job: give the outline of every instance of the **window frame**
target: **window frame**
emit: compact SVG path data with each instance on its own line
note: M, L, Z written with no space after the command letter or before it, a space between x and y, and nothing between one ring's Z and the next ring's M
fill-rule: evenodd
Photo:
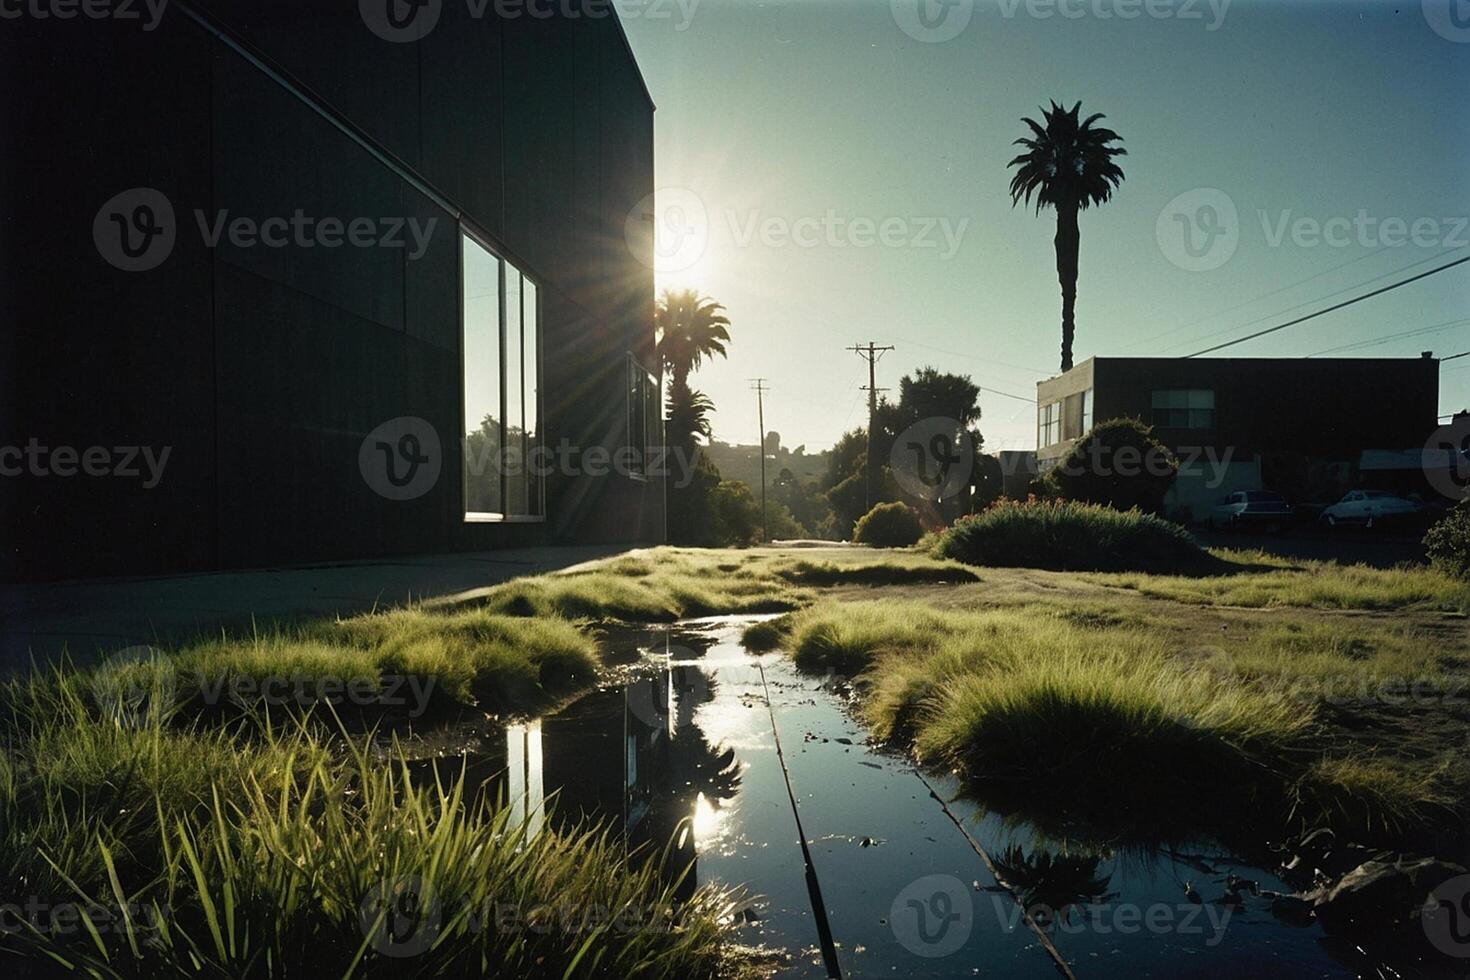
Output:
M1218 423L1218 408L1215 388L1189 388L1175 387L1151 389L1150 400L1150 422L1153 427L1177 431L1215 431ZM1196 415L1207 417L1207 424L1194 424ZM1194 405L1195 400L1202 402L1208 400L1208 405ZM1175 401L1182 401L1182 404L1167 404ZM1165 404L1160 405L1161 396Z
M506 446L508 407L508 301L507 282L512 271L522 278L520 303L521 359L517 367L520 372L521 416L523 427L526 416L526 365L534 361L536 437L544 439L544 400L542 396L544 359L543 283L506 256L504 252L466 223L460 222L458 265L460 396L459 400L460 432L460 511L463 524L524 524L545 523L547 518L545 479L528 471L521 476L529 484L526 495L527 508L537 510L535 514L514 514L509 512L511 478L501 466L499 475L501 512L469 511L468 504L466 443L468 420L465 415L464 392L469 369L466 356L465 276L467 243L472 243L496 260L498 274L499 338L499 403L497 420L500 431L499 446L502 455ZM529 281L535 292L536 349L528 360L524 346L525 286ZM522 438L526 443L522 455L523 465L529 466L530 433L523 431Z
M646 368L632 351L627 351L626 358L628 384L624 387L628 401L625 407L626 434L625 445L631 450L640 446L644 449L636 462L630 462L628 476L636 482L649 482L653 477L649 472L650 454L658 451L661 446L663 426L662 380L659 374ZM633 413L634 379L649 383L647 391L653 396L652 404L644 403L642 438L635 440ZM652 433L648 412L651 406L653 413L653 423L660 436L657 440L649 440Z

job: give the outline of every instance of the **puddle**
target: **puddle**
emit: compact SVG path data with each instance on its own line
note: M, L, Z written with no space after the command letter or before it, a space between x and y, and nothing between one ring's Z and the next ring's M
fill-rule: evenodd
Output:
M619 636L621 679L536 722L457 735L452 752L417 764L426 778L468 767L473 783L512 802L518 822L605 820L621 830L630 848L672 846L672 865L692 868L682 890L707 882L744 886L753 899L742 917L740 942L788 951L780 977L827 976L799 836L777 747L778 735L844 977L1057 977L1056 955L1079 977L1335 977L1416 975L1373 962L1354 944L1326 936L1317 924L1294 925L1273 913L1271 893L1293 890L1275 875L1208 845L1116 849L1059 844L1025 821L989 813L946 776L920 775L907 759L872 749L839 693L800 673L780 654L750 655L737 642L746 618L699 621ZM1030 924L990 871L978 845L1038 913Z

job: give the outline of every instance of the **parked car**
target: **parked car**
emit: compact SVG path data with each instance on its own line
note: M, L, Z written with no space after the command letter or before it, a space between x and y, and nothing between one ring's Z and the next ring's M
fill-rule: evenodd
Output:
M1280 494L1267 491L1239 491L1224 498L1211 511L1208 518L1211 528L1259 528L1270 531L1280 530L1291 522L1293 514L1292 508Z
M1331 528L1340 524L1360 524L1366 527L1372 527L1377 523L1396 518L1406 518L1419 512L1419 506L1414 502L1387 492L1359 490L1347 493L1340 501L1323 510L1319 520Z

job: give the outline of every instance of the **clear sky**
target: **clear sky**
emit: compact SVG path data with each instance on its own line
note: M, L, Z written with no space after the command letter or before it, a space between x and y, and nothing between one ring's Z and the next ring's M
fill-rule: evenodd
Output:
M1059 367L1060 305L1049 214L1010 206L1006 165L1039 102L1080 100L1124 138L1126 181L1110 203L1082 215L1076 355L1184 355L1316 309L1470 253L1470 2L1450 16L1449 1L1197 0L754 0L621 0L621 15L655 102L659 227L666 232L659 286L691 285L725 303L733 322L731 356L700 371L694 382L716 401L716 438L753 444L758 429L748 377L768 378L767 424L787 445L823 449L864 418L865 362L842 348L872 339L898 348L880 363L880 387L925 364L968 374L981 386L986 449L1035 448L1033 404L1034 385ZM1470 263L1227 352L1239 356L1300 356L1422 329L1422 333L1341 354L1410 356L1470 351ZM1441 371L1441 413L1470 405L1469 357L1446 364Z

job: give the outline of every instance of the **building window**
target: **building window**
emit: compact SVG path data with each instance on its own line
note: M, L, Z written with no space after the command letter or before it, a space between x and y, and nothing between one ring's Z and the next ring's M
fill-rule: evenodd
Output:
M1213 429L1215 425L1215 395L1212 390L1194 389L1169 389L1152 391L1152 424L1157 427L1171 429Z
M646 480L662 445L663 422L660 384L657 378L643 367L630 352L627 357L628 394L627 405L627 444L631 451L631 475Z
M1090 388L1082 392L1081 425L1081 431L1084 436L1091 431L1094 425L1094 390Z
M1054 445L1061 441L1062 406L1061 402L1054 402L1040 407L1038 411L1038 447L1042 448Z
M464 463L464 511L467 520L537 520L544 517L544 487L531 462L541 439L539 298L535 282L469 236L462 236Z

